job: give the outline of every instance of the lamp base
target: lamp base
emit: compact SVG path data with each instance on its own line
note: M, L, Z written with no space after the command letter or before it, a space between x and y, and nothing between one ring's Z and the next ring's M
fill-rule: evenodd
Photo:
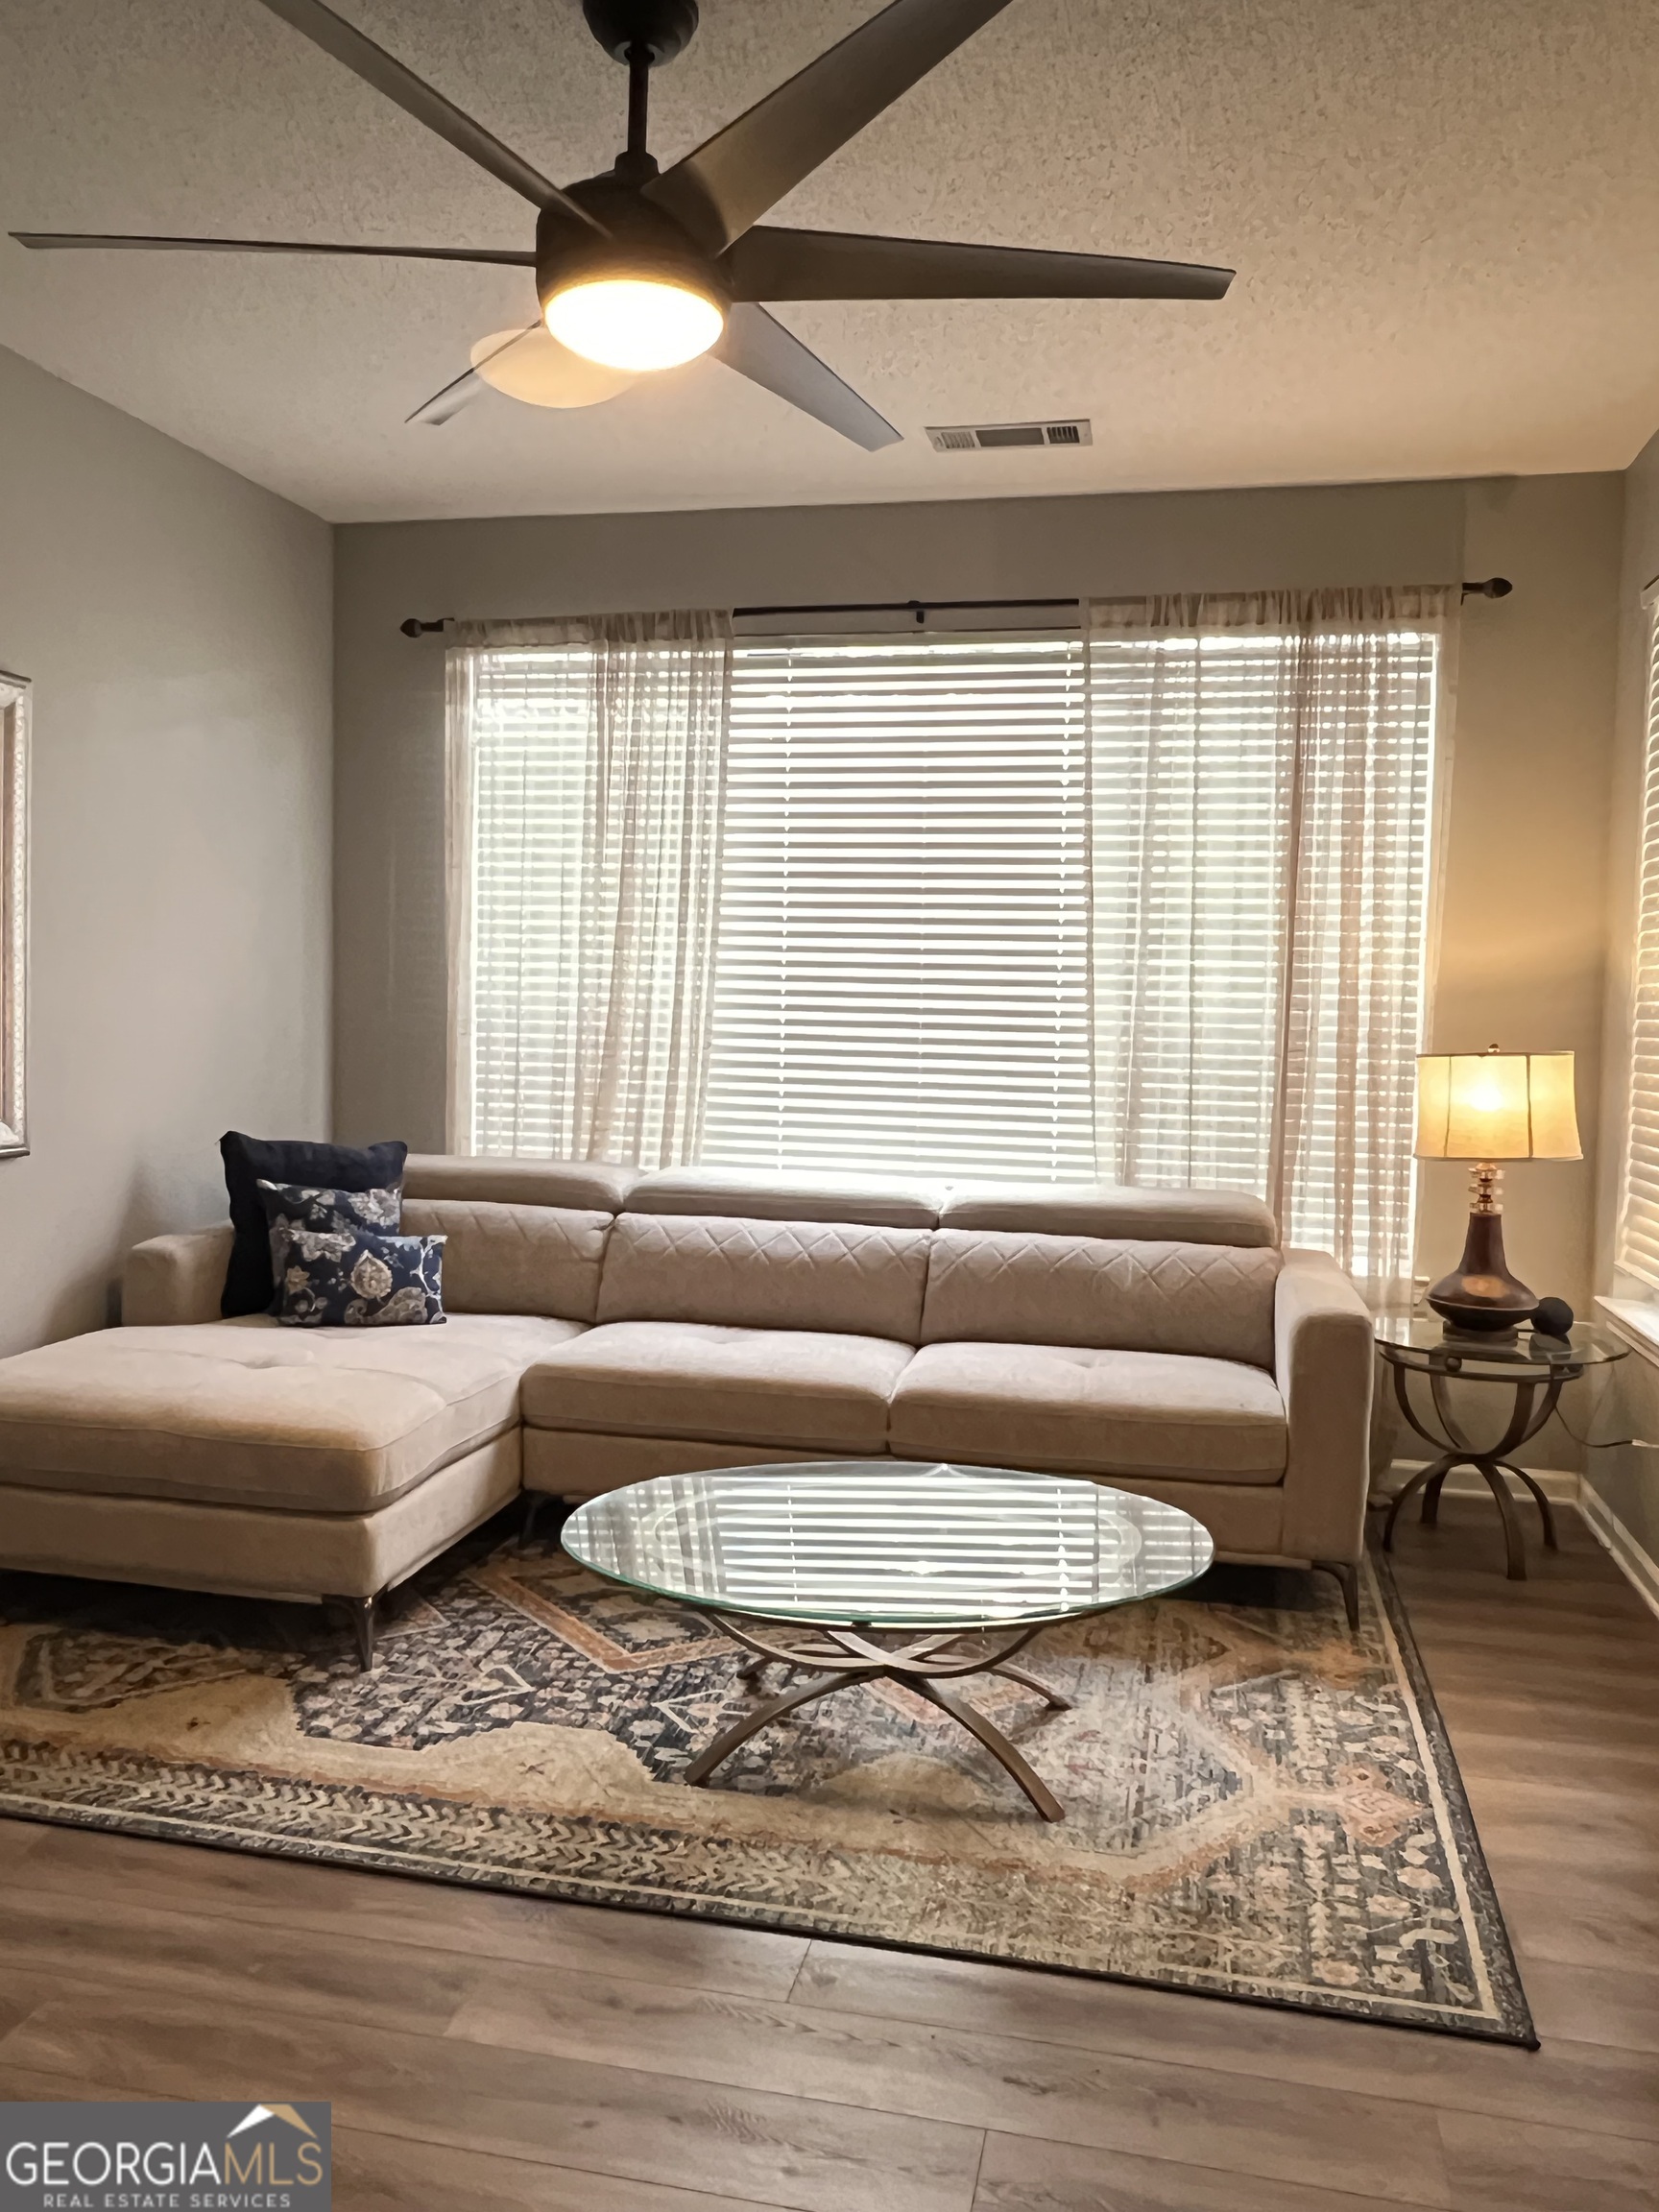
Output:
M1539 1306L1538 1296L1506 1268L1501 1213L1490 1201L1485 1209L1478 1202L1470 1214L1465 1245L1458 1268L1436 1282L1427 1293L1427 1303L1455 1331L1469 1333L1511 1332L1531 1320Z

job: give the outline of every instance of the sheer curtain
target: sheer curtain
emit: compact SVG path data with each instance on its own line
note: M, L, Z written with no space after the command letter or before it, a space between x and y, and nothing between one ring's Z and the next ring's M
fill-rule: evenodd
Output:
M731 616L697 611L516 624L462 625L447 660L449 752L448 858L451 1143L459 1150L670 1166L696 1157L701 1145L718 919L732 666Z
M1289 1239L1330 1249L1379 1303L1399 1299L1411 1278L1413 1062L1423 1022L1432 805L1446 642L1458 599L1454 587L1172 597L1093 603L1086 610L1090 976L1097 1168L1103 1178L1130 1184L1215 1184L1258 1190L1275 1209Z

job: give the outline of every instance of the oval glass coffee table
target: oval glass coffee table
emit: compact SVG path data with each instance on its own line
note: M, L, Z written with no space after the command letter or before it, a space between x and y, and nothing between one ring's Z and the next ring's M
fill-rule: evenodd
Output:
M761 1702L692 1759L683 1779L700 1785L740 1744L773 1720L843 1686L885 1677L904 1684L971 1731L1050 1821L1064 1817L1062 1805L1002 1732L947 1685L982 1672L1015 1680L1059 1710L1070 1701L1012 1662L1046 1626L1178 1589L1207 1571L1214 1551L1204 1526L1180 1508L1089 1481L1012 1470L862 1460L766 1465L663 1477L597 1497L576 1510L563 1527L564 1550L580 1564L622 1585L708 1611L751 1656L739 1677L756 1690L769 1662L807 1675Z

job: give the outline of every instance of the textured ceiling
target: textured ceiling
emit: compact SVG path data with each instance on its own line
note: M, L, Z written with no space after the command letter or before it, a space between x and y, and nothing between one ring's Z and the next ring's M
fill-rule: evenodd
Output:
M782 316L906 433L905 444L868 456L709 361L648 381L603 408L561 416L491 395L440 430L402 424L408 411L465 366L473 338L535 312L527 272L200 256L36 256L0 240L0 343L333 519L650 509L1623 468L1659 423L1659 9L1627 0L1013 0L1010 8L786 201L777 219L814 226L1223 261L1240 272L1226 302L790 306ZM531 210L250 0L0 0L0 228L122 228L389 242L528 246ZM550 175L565 180L607 166L620 141L625 78L586 36L576 0L337 0L347 13ZM666 162L873 12L872 0L703 0L703 29L688 55L656 79L653 146ZM1077 414L1094 418L1094 445L1082 451L935 456L924 424Z

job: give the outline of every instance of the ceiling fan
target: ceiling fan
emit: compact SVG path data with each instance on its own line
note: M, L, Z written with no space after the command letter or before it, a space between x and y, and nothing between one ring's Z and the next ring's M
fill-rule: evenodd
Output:
M664 172L646 148L650 71L681 53L698 26L697 0L582 0L585 18L601 46L629 69L627 147L607 173L559 187L320 0L264 0L262 4L538 208L535 251L27 232L12 235L31 250L101 248L334 254L520 266L534 271L541 320L475 346L472 367L419 408L409 421L443 423L488 383L565 394L541 404L585 404L610 396L634 378L708 353L870 451L902 436L766 309L762 301L1050 298L1216 300L1225 294L1234 271L1196 264L765 227L757 219L1005 6L1009 0L896 0Z

